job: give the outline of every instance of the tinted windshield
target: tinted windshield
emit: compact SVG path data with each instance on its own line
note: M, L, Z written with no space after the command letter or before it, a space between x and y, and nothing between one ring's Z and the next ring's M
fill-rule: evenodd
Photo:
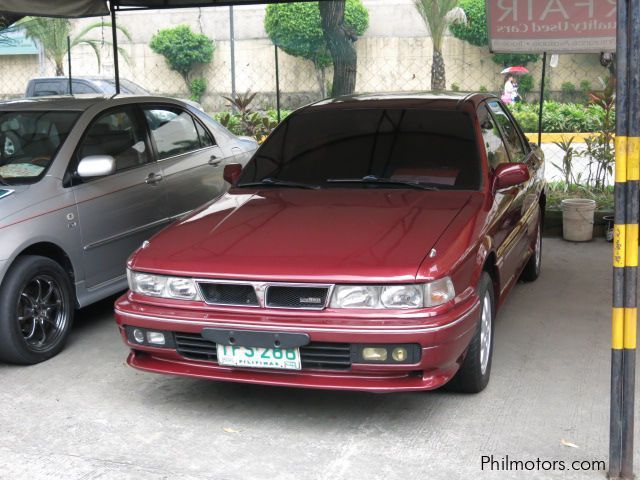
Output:
M62 144L81 112L32 111L22 112L0 112L0 176L6 183L28 183L35 182L50 165L58 149Z
M265 142L244 170L238 184L276 180L317 185L325 187L355 188L393 186L389 183L339 183L335 180L361 179L371 176L397 182L396 188L401 188L400 181L433 185L439 188L477 190L480 186L480 162L476 147L473 125L469 115L460 111L416 109L384 109L362 108L358 109L311 110L289 116Z

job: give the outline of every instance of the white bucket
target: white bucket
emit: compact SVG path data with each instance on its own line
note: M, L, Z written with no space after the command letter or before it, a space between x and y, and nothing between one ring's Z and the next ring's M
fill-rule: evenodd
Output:
M596 201L589 199L568 199L562 200L563 224L563 237L565 240L579 242L592 240L593 236L594 216L596 205Z

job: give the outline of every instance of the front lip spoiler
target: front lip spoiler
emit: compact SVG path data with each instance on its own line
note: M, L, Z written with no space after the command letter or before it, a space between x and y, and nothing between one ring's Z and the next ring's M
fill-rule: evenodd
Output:
M179 323L189 325L196 325L204 327L215 327L239 329L256 329L262 331L279 331L322 332L351 333L361 333L368 332L375 333L404 334L408 333L412 334L431 333L448 329L466 320L468 315L480 304L479 300L476 300L465 312L460 315L452 322L442 325L428 327L420 326L389 327L383 326L371 326L373 327L360 326L356 328L343 328L336 326L324 327L306 326L284 325L266 325L258 323L248 323L189 320L161 317L153 315L140 314L121 310L116 308L115 313L123 317L130 317L164 323L174 324Z

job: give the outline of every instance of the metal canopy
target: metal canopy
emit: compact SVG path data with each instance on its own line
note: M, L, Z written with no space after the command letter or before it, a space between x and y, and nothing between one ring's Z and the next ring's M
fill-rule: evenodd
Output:
M287 3L287 0L110 0L107 4L107 0L61 0L54 2L50 0L0 0L0 14L11 15L77 18L95 16L105 16L110 14L109 3L112 10L137 9L155 9L201 7L278 3Z

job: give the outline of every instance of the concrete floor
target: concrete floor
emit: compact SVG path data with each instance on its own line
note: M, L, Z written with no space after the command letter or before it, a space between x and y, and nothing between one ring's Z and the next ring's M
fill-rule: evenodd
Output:
M108 301L83 310L79 316L67 349L49 362L29 368L0 365L0 478L9 480L74 479L122 480L127 479L263 479L422 478L427 479L604 478L604 472L493 472L481 469L481 455L494 455L494 459L563 461L608 459L611 245L601 241L576 245L557 239L545 239L543 274L535 284L518 284L497 319L492 380L483 394L469 396L438 392L383 395L273 388L202 381L137 372L123 363L127 352L117 334ZM562 440L578 445L579 449L561 445ZM636 449L636 464L640 470L640 449Z

